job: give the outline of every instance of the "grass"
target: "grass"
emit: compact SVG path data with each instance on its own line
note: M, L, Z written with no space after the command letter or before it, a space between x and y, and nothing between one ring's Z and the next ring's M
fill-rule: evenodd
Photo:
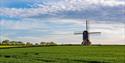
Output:
M14 48L4 49L0 49L0 63L125 63L125 46L51 46L49 47L39 47L23 48Z

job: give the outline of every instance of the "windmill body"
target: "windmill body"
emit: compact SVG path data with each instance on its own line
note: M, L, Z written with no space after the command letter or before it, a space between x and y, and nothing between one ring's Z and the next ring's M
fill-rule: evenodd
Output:
M91 45L91 43L89 39L89 35L88 31L84 31L83 34L83 40L81 44L83 45L87 45L85 46L90 45Z

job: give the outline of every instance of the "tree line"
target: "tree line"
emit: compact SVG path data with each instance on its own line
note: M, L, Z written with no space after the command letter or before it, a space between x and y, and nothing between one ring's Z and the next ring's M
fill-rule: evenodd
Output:
M54 42L43 42L32 44L34 43L28 42L16 41L4 40L1 42L0 41L0 45L9 46L41 46L54 45L58 45Z

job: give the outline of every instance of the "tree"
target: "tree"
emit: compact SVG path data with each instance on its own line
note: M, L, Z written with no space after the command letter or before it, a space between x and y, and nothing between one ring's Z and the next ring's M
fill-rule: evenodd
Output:
M35 46L39 46L39 44L37 43L35 43Z
M40 45L46 45L46 42L41 42Z
M40 45L58 45L56 43L52 42L41 42Z
M5 45L9 45L10 40L9 42L9 40L6 40L2 41L2 44Z
M16 41L10 41L10 45L16 45Z
M23 42L19 41L15 43L18 45L25 45Z
M58 45L56 43L52 42L48 42L47 45Z
M28 43L27 41L26 46L32 46L33 44L29 42Z
M0 41L0 46L2 43L2 41Z
M0 40L0 46L2 44L2 40Z
M52 42L46 42L46 45L58 45L56 43Z

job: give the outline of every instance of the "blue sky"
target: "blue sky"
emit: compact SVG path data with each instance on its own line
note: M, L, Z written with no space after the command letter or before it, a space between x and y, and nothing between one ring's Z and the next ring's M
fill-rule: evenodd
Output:
M85 20L87 19L89 22L89 30L90 32L94 32L98 31L103 33L100 35L89 35L92 37L90 37L93 44L125 44L125 19L125 0L0 0L0 40L5 40L5 39L21 41L30 42L34 43L44 41L54 41L60 44L61 43L73 43L71 44L77 43L77 44L81 43L82 39L82 36L80 35L73 35L74 32L82 32L85 28ZM54 34L58 34L56 35L52 35ZM63 34L62 35L58 35L59 34Z

